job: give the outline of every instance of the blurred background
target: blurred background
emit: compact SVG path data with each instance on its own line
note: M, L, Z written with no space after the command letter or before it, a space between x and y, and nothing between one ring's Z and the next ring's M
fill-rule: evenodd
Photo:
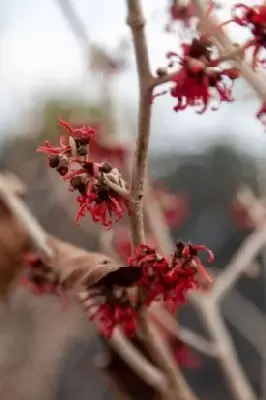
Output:
M0 170L15 172L28 187L27 204L45 229L58 237L90 250L101 250L102 232L87 217L78 228L75 223L76 204L75 197L48 167L44 156L36 152L36 147L47 139L56 145L60 132L57 121L58 116L74 124L88 124L98 127L98 139L93 145L92 154L99 159L108 159L127 173L136 132L138 86L130 34L126 22L125 0L98 2L92 0L1 0L0 8ZM266 138L261 125L254 117L259 101L245 82L241 81L235 85L235 104L222 104L218 111L210 111L200 116L190 109L177 115L173 110L173 99L168 95L157 98L154 102L150 154L150 182L175 242L179 239L207 245L215 254L214 268L224 268L253 228L244 210L235 203L239 187L248 186L257 197L263 197L266 183ZM74 305L66 312L62 312L59 302L52 299L35 299L23 289L17 288L6 306L2 307L0 329L0 397L4 400L61 400L88 399L99 400L115 398L108 379L97 366L97 358L105 348L82 314ZM266 378L263 358L254 347L254 341L265 338L265 303L266 281L261 257L243 275L222 306L222 311L231 333L241 362L258 396L266 399L263 387ZM169 3L165 0L142 1L148 23L147 29L152 69L166 65L165 52L179 50L180 36L167 34L164 28L169 19ZM214 361L193 352L183 365L184 371L193 388L201 399L229 399L230 395L218 367ZM122 259L128 254L128 245L123 225L114 229L112 244ZM180 313L181 324L205 335L194 311L186 306ZM249 313L246 304L254 306L261 317L261 325L256 327L248 325ZM229 17L232 2L220 0L216 12L222 18ZM234 41L244 40L246 33L234 27ZM151 394L139 395L132 398L153 398Z

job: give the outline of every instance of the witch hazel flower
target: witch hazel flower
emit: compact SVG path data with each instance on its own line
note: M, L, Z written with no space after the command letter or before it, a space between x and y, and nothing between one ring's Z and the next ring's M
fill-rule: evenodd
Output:
M129 259L129 266L143 267L143 275L137 285L146 288L146 293L145 304L148 305L157 300L163 300L169 308L171 312L175 312L179 304L184 303L187 292L192 289L201 289L202 280L212 283L212 279L208 274L201 262L198 256L199 251L207 251L209 254L209 262L213 262L213 253L205 246L197 245L193 245L189 243L178 242L174 253L169 259L160 255L153 249L146 245L142 245L137 248L134 256Z
M175 32L173 28L175 24L180 22L183 26L182 27L188 29L186 28L191 28L192 18L194 17L193 8L193 7L189 1L187 4L179 4L179 1L173 0L171 0L171 2L168 11L169 17L169 21L166 26L165 31L169 33Z
M76 222L78 225L80 221L87 213L91 214L92 220L95 222L99 222L107 229L111 228L114 220L119 221L123 216L125 211L129 211L129 203L127 199L113 190L105 183L105 179L110 179L114 183L118 184L123 189L127 188L125 184L117 170L112 168L111 164L105 163L99 164L91 162L85 162L80 162L81 168L70 172L63 178L70 181L70 190L73 191L78 190L80 194L77 198L77 200L79 207L76 218Z
M105 288L99 291L91 290L79 295L79 300L82 301L83 307L89 316L89 320L97 323L101 335L109 338L111 337L115 328L119 326L126 336L131 337L136 334L138 316L126 292L123 288Z
M127 189L119 171L107 163L100 163L92 162L89 158L89 151L88 147L95 132L95 129L85 126L77 127L73 127L68 123L60 119L59 120L60 125L66 130L66 134L60 138L60 146L54 147L47 141L42 145L37 148L37 151L42 152L48 155L48 163L51 168L55 168L65 181L70 181L70 191L79 191L79 195L77 198L79 208L76 219L77 224L89 212L94 222L100 222L104 227L108 229L112 226L114 219L119 220L123 217L124 211L128 209L129 203L126 197Z
M87 156L88 152L87 146L89 145L91 138L95 133L95 130L90 127L82 126L83 127L74 128L68 123L62 119L58 119L59 123L66 131L65 135L61 136L59 140L59 146L53 146L49 141L45 141L43 145L42 145L37 148L37 152L41 152L48 155L48 164L50 168L55 168L58 173L62 176L66 175L67 173L73 157L83 157Z
M177 103L174 107L174 111L178 111L185 110L188 106L198 107L197 113L201 114L205 112L211 102L215 101L219 104L210 108L217 111L220 102L233 102L232 91L233 82L239 77L239 71L236 67L226 68L222 68L219 58L214 59L212 56L214 47L210 41L205 35L198 38L194 38L190 44L182 44L183 54L182 58L176 52L170 52L166 55L170 61L169 66L171 67L178 63L180 67L172 79L174 86L170 91L171 96L177 99Z
M247 27L250 31L253 36L251 39L249 39L243 47L243 50L252 49L252 67L254 71L259 64L265 64L266 60L264 59L259 59L260 52L266 49L266 36L265 32L266 26L266 4L261 5L249 6L242 3L238 3L233 6L232 11L232 18L228 21L222 24L222 26L233 22L243 27Z

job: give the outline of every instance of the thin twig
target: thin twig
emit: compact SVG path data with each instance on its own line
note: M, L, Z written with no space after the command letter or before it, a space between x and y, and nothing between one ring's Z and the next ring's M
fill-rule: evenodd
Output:
M156 320L160 324L161 324L168 333L172 336L177 338L187 345L204 354L211 357L216 357L217 351L214 345L203 337L194 332L187 328L180 326L174 317L162 307L162 305L158 303L154 303L149 311L151 318Z
M130 27L132 32L134 48L135 52L139 83L139 98L138 133L136 145L131 183L131 195L133 214L130 219L131 223L132 236L134 247L145 242L143 215L143 203L144 187L146 176L150 132L151 112L151 108L150 99L152 95L152 91L150 87L151 75L149 63L148 51L144 29L145 23L139 0L127 0L128 15L127 22Z
M235 283L239 276L250 264L258 254L266 245L266 228L263 228L256 231L247 237L247 238L242 244L233 259L230 263L219 275L211 289L212 294L214 299L220 302L226 293Z
M80 42L86 53L86 56L89 50L90 43L89 36L84 23L74 10L69 0L55 0L58 4L64 16L67 20L74 34Z
M245 373L238 361L238 358L229 334L221 315L217 304L211 295L211 294L202 293L194 291L190 291L189 298L195 308L199 313L215 346L218 351L217 358L225 377L229 387L233 395L236 400L257 400L254 392L246 377Z

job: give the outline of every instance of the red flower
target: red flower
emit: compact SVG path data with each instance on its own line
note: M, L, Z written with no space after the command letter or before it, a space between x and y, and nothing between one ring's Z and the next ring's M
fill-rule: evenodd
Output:
M173 4L172 4L169 9L169 14L170 20L168 24L167 24L165 28L166 32L172 32L173 30L172 28L175 22L183 22L184 29L185 28L189 28L191 25L191 20L194 15L193 10L193 6L189 3L186 5L181 6Z
M258 64L264 64L266 60L260 60L258 59L260 51L266 48L266 37L265 33L266 19L266 5L254 6L250 7L245 4L239 3L234 5L232 9L232 19L222 24L225 25L229 23L234 22L241 26L249 28L253 36L253 38L247 41L246 45L244 46L244 50L249 48L253 48L252 63L252 68L255 70ZM240 14L237 13L240 12Z
M116 221L119 221L123 216L125 208L128 208L128 202L122 197L110 189L105 187L100 184L96 184L91 187L90 191L83 195L76 197L80 207L78 212L76 221L79 222L80 218L84 217L87 211L91 213L92 218L94 222L101 222L103 226L110 229L113 223L113 218L116 217Z
M191 289L196 289L201 287L201 281L198 277L198 272L208 282L212 281L198 257L198 252L204 250L210 253L209 262L213 261L213 253L204 246L196 246L191 244L177 243L176 250L169 260L157 254L155 250L146 245L141 245L136 250L135 256L129 259L129 266L143 267L143 276L138 285L146 288L146 294L145 304L149 305L152 301L161 299L165 302L167 307L170 308L171 312L175 312L179 304L184 302L187 291Z
M194 39L190 45L183 45L184 56L180 60L181 69L175 75L172 80L176 85L170 91L172 97L177 98L177 104L174 108L175 111L185 110L189 106L199 106L202 108L196 112L200 114L205 112L211 100L217 100L219 105L220 102L229 102L233 101L232 94L232 85L229 86L226 79L232 82L239 77L239 71L235 68L216 69L220 62L217 60L211 60L211 54L209 42L202 39ZM179 57L176 53L169 53L167 58ZM211 108L216 111L217 106ZM173 65L173 60L170 64Z
M70 155L71 153L71 147L67 141L66 137L65 136L61 136L59 140L60 140L60 146L53 146L48 142L50 141L45 141L43 145L38 146L37 151L38 152L42 152L49 155Z
M67 174L69 167L73 161L73 157L80 156L82 157L87 155L88 153L87 145L89 144L91 137L95 134L95 130L90 127L83 126L79 128L72 128L70 124L58 118L60 124L66 128L68 132L66 136L60 136L60 146L53 146L47 141L42 145L37 148L37 152L41 152L48 155L48 163L50 168L55 168L58 173L63 176Z
M134 336L136 332L137 324L137 313L129 306L123 306L123 304L116 304L112 306L106 303L100 306L90 318L91 321L99 321L100 325L99 333L104 336L110 338L112 335L114 328L119 325L123 331L126 336Z
M108 229L112 226L114 217L116 221L120 220L123 216L125 209L129 210L129 205L128 200L124 198L108 187L103 184L99 179L101 172L106 171L108 167L112 169L108 163L98 164L90 162L81 162L82 168L71 172L64 177L65 180L70 180L70 191L78 190L80 194L77 198L77 200L79 207L76 218L77 225L83 217L88 213L90 213L94 222L99 222Z
M74 128L66 122L59 119L59 123L67 130L69 135L68 140L64 136L60 138L60 148L53 147L48 141L36 150L48 154L49 167L56 169L59 174L64 177L64 180L70 180L70 191L78 190L81 194L76 198L79 205L79 210L77 214L77 223L88 212L90 213L94 222L101 222L106 228L110 228L112 224L114 215L119 220L123 217L124 208L128 208L128 201L122 197L105 185L104 177L110 178L110 182L125 189L126 185L121 178L118 170L113 168L109 163L98 163L90 161L87 148L91 139L95 132L94 128L83 126ZM73 170L68 170L73 164L77 164L80 168Z
M86 144L89 144L92 136L95 135L96 131L92 127L88 126L84 126L73 128L70 124L63 120L59 118L58 117L58 122L59 122L61 126L63 126L74 139L76 139L80 140Z
M89 291L85 298L81 298L84 310L88 313L90 321L94 321L98 323L99 333L104 336L110 338L112 335L113 331L116 326L120 326L126 336L135 336L137 325L137 314L127 295L126 291L121 288L120 292L113 288L102 288L97 292ZM97 298L100 296L103 301L100 305Z

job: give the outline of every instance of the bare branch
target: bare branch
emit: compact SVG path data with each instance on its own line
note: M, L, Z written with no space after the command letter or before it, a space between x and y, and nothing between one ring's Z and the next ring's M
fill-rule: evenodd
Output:
M230 389L236 400L255 400L256 398L252 388L249 383L241 366L238 361L237 355L232 342L217 305L210 294L191 291L189 294L189 299L195 308L199 313L218 352L217 359L225 376Z
M151 111L150 99L152 94L150 87L151 75L148 55L148 51L144 29L145 23L139 0L127 0L128 15L127 22L131 29L132 33L138 73L139 85L139 104L138 127L138 132L131 183L131 195L133 214L130 219L131 225L133 243L135 247L145 242L144 228L143 223L143 202L144 188L147 166L148 150L150 133Z
M220 301L226 293L235 283L241 273L246 269L261 250L265 247L266 243L266 228L263 228L256 231L247 237L247 238L242 244L233 259L227 267L220 273L213 286L211 290L212 295L214 300Z
M88 32L87 31L85 25L82 20L77 14L73 8L71 4L70 0L55 0L58 4L64 16L68 22L74 34L80 42L86 53L86 56L89 49L90 44Z

